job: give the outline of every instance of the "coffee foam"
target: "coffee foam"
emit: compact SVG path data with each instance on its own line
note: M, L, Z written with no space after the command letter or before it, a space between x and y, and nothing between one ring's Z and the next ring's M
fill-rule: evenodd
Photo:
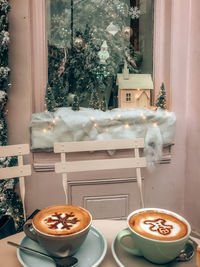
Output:
M73 234L79 232L84 229L89 225L91 221L91 217L89 213L84 209L80 207L72 205L56 205L42 210L35 215L33 219L33 224L36 229L43 233L51 235L68 235Z
M146 237L153 239L167 241L180 239L186 235L188 230L186 224L182 221L176 217L170 214L162 212L160 212L152 210L147 210L133 215L129 220L130 227L136 232Z

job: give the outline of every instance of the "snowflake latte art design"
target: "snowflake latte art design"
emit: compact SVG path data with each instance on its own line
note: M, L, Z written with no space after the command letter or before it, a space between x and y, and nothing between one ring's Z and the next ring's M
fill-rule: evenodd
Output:
M44 220L50 229L60 229L60 230L64 229L68 229L68 230L73 227L73 225L77 224L79 221L72 212L70 213L56 213L51 216L50 216Z
M45 234L52 235L67 235L74 234L81 231L87 227L90 223L91 221L91 217L88 211L80 207L72 205L58 205L56 206L51 207L41 210L35 217L34 215L33 224L36 229Z
M176 217L170 214L165 213L152 210L145 210L147 211L137 213L131 216L129 220L129 224L132 229L137 233L143 236L147 237L151 239L167 241L180 239L186 235L188 231L187 226L183 221Z

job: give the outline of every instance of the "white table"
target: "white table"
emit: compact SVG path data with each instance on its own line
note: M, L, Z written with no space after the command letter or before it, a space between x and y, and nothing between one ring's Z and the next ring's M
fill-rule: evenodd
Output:
M121 229L126 228L126 221L120 220L94 220L93 223L94 226L103 233L107 241L108 249L105 257L100 267L116 267L117 265L112 255L111 248L111 244L113 239L116 235ZM10 241L18 243L22 240L25 235L22 231L21 233L10 236L1 240L0 241L0 267L20 267L21 265L18 260L16 252L17 250L16 248L7 244L7 241Z

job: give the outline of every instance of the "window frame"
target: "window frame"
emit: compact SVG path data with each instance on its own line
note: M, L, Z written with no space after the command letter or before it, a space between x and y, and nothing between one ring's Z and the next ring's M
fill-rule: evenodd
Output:
M45 95L47 79L48 67L47 42L46 31L46 0L32 0L30 2L31 36L32 49L33 61L32 63L33 77L32 81L33 85L33 113L43 112L45 109ZM154 33L153 56L153 76L154 84L153 101L157 97L160 87L163 81L165 83L167 99L167 107L170 111L171 107L171 100L170 77L170 55L166 63L166 58L170 52L171 20L168 18L171 18L171 8L172 4L171 1L155 0L154 3ZM165 40L168 40L167 45L162 45L166 43Z

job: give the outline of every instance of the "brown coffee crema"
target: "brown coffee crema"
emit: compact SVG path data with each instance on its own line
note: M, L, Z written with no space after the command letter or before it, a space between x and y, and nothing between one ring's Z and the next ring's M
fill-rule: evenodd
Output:
M90 223L91 221L91 217L89 213L84 209L80 207L72 205L58 205L50 207L44 209L40 211L34 216L33 220L33 224L36 229L43 233L50 235L54 235L58 236L74 234L81 231L87 227Z
M187 235L188 229L187 225L183 221L172 215L167 213L155 211L153 210L148 210L146 211L140 212L131 216L129 220L129 224L132 229L137 233L143 236L147 237L151 239L166 241L177 240Z

